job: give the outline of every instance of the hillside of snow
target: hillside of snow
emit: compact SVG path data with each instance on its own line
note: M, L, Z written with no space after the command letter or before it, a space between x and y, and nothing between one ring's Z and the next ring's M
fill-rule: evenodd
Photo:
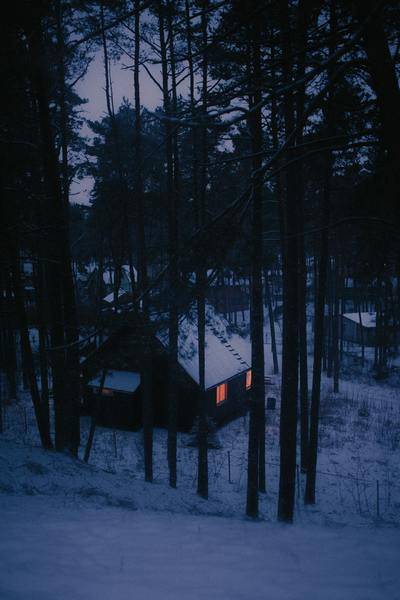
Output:
M115 506L134 503L135 508L242 517L245 510L248 426L247 416L238 418L217 431L217 448L209 451L209 500L205 502L196 496L197 466L197 449L191 445L191 434L178 434L177 460L178 490L171 490L168 485L167 448L167 431L162 429L154 429L154 481L152 485L144 483L144 468L142 432L115 431L100 427L96 429L89 465L52 452L46 453L40 450L33 412L29 397L25 396L17 403L5 407L5 430L0 439L0 491L19 494L61 495L68 502L70 497L84 501L86 496L98 496L99 504ZM296 522L341 525L354 524L368 526L375 523L398 526L400 522L400 405L398 388L375 383L365 384L349 381L341 382L341 394L331 394L329 380L324 380L321 414L317 482L317 503L315 507L305 507L303 503L305 476L298 472L295 515ZM277 410L267 410L266 449L267 494L260 496L260 518L275 521L279 478L279 380L273 379L274 385L267 386L267 396L277 399ZM87 417L81 419L81 444L80 455L82 459L91 421Z
M400 585L398 565L399 551L399 530L308 527L296 525L292 527L224 518L157 513L126 508L71 507L58 500L41 497L16 497L0 495L0 597L4 600L167 600L183 599L188 600L300 600L311 598L326 600L398 600Z
M332 381L323 377L317 477L317 504L311 508L303 505L305 476L297 472L294 526L276 524L279 473L279 377L272 376L272 384L266 387L266 396L276 399L276 410L266 410L266 456L267 494L260 494L260 519L257 523L245 519L248 417L240 417L216 431L217 446L209 452L209 501L196 496L197 454L189 434L178 434L178 489L168 487L166 430L154 429L154 482L145 484L142 433L96 428L89 465L82 461L91 421L82 417L80 459L41 450L29 394L20 393L18 402L4 405L4 432L0 437L0 600L126 600L212 599L275 600L400 600L400 578L397 565L400 559L400 394L396 369L386 381L375 381L371 375L371 356L367 351L363 368L358 354L347 351L341 368L340 394L332 394ZM217 330L243 357L250 347L248 337L230 333L223 321L224 330ZM196 333L189 324L183 330L183 359L192 361ZM271 375L271 347L265 343L266 374ZM278 347L280 351L280 330L277 326ZM217 327L212 317L208 327Z

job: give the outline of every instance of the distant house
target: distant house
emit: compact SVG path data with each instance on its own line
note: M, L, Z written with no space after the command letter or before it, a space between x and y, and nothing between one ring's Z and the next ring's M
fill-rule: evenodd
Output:
M127 292L131 291L131 281L129 265L122 265L120 271L120 282L119 291L123 290L123 291ZM108 269L103 272L103 281L107 292L110 293L114 290L116 273L115 273L114 269ZM133 268L133 274L136 282L137 280L137 272L134 266Z
M126 307L126 305L132 302L132 294L130 291L126 291L121 288L118 292L118 297L117 301L118 303L118 307L122 306ZM115 292L111 292L102 299L103 308L104 310L111 309L115 308Z
M199 387L196 314L192 309L188 315L181 317L179 325L178 360L172 373L168 367L168 331L162 319L147 324L140 314L110 336L83 364L83 388L84 406L89 412L96 411L98 422L105 426L127 429L138 429L142 423L142 390L143 372L146 367L151 383L155 426L166 426L168 416L168 383L170 376L175 378L178 391L178 426L180 430L190 430L197 415ZM207 306L205 382L208 415L219 424L244 412L252 383L251 379L250 344L238 335L227 333L227 324L211 307ZM144 358L146 350L149 357L147 363ZM104 378L103 388L101 383Z
M97 297L106 297L113 293L115 289L115 280L116 274L114 268L105 267L103 271L101 280L99 282L99 271L98 267L92 264L85 273L80 273L76 280L80 291L79 295L84 301L90 304L94 302ZM130 274L130 270L128 265L121 265L118 293L130 293L132 289ZM133 266L133 272L136 282L137 278L137 271Z
M374 346L376 338L376 312L362 312L360 313L356 312L354 313L346 313L342 314L342 336L345 341L361 344L362 341L365 346Z

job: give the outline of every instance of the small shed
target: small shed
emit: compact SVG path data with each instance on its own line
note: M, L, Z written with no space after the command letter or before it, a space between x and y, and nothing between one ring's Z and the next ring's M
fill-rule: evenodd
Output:
M366 346L374 346L376 339L376 312L355 312L353 313L346 313L342 314L342 336L345 341L360 344L362 343Z
M91 392L89 410L96 413L96 420L99 425L108 426L114 428L124 428L126 423L139 424L141 421L141 404L138 390L141 382L141 378L139 373L132 371L106 370L96 376L86 384Z
M116 284L116 273L114 267L108 266L103 269L100 278L99 267L92 264L88 267L87 272L80 274L77 280L80 295L86 303L96 303L99 295L103 296L103 304L108 303L105 298L114 296ZM130 269L128 265L122 265L119 271L119 279L118 296L125 294L130 294L132 291L132 287L130 275ZM133 266L133 274L136 282L137 278L137 271Z
M118 292L117 300L118 302L118 307L127 305L132 302L132 295L131 291L126 291L121 288ZM102 300L103 310L111 310L116 308L115 299L115 292L111 292L105 296Z
M175 378L178 392L178 426L180 430L190 430L198 413L199 383L199 369L197 345L197 316L193 306L189 313L179 318L178 359L171 374L168 364L168 330L159 314L152 322L146 322L140 314L113 334L83 362L83 390L84 406L90 413L96 408L100 423L106 426L127 429L141 428L142 409L141 384L143 372L147 369L151 390L155 426L166 426L168 418L168 384L170 376ZM206 314L205 387L208 415L218 423L222 423L244 412L247 407L247 400L252 386L250 342L228 331L228 323L207 304ZM101 378L104 377L104 385L101 391Z

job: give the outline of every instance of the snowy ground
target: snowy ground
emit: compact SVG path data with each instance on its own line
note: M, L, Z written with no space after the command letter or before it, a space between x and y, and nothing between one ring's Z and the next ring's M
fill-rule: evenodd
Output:
M37 433L29 397L21 398L20 403L7 406L5 412L5 432L0 438L0 487L15 493L56 494L78 497L100 493L114 505L135 499L135 506L147 509L242 517L245 509L247 454L247 417L241 417L218 431L220 448L209 451L210 500L205 503L196 498L197 450L189 445L189 435L178 435L178 493L171 495L168 486L166 430L156 429L154 433L154 484L150 488L143 483L143 449L141 432L126 432L97 428L89 466L71 461L55 469L59 457L51 453L44 456L31 446L38 445ZM313 508L305 508L302 501L305 480L299 472L297 484L295 518L298 523L371 525L375 522L400 525L400 395L398 387L371 380L366 384L354 379L341 381L341 393L336 395L331 392L332 381L324 379L319 445L317 488L317 505ZM276 515L279 469L279 409L267 412L266 446L267 468L267 494L260 497L260 512L263 519L275 521ZM89 421L86 417L82 422L82 457L88 433ZM280 399L278 381L268 389L267 395ZM49 475L42 477L41 470Z
M332 380L323 380L317 485L316 507L303 506L304 476L298 475L294 527L283 527L276 523L279 464L279 377L266 393L278 400L278 410L267 412L266 450L267 462L267 494L260 495L260 521L255 524L244 519L246 485L247 417L239 418L218 431L220 448L209 451L210 498L206 502L195 495L197 450L190 446L187 433L178 436L178 490L169 489L166 459L166 431L154 431L154 484L143 482L142 434L97 428L89 465L62 455L40 450L30 398L22 393L18 402L5 406L5 432L0 437L0 600L79 600L170 599L275 599L400 600L400 457L400 396L397 373L382 383L371 378L369 354L363 370L356 355L346 353L339 394L332 394ZM82 446L79 453L82 457L90 421L82 418ZM270 347L266 344L266 374L271 374Z
M106 508L72 508L40 498L0 496L0 523L2 534L0 542L0 597L4 600L122 600L135 598L150 600L199 600L204 599L233 600L284 599L297 600L316 598L326 600L398 600L400 596L400 579L398 564L400 547L398 531L383 529L326 528L311 526L284 526L224 518L206 517Z

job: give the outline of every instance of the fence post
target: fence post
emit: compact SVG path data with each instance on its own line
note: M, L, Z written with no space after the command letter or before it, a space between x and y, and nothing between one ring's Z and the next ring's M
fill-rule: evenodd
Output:
M380 515L380 497L379 484L379 480L376 480L376 507L377 515L378 519Z
M228 451L228 480L230 484L231 482L231 466L230 455L230 451Z

